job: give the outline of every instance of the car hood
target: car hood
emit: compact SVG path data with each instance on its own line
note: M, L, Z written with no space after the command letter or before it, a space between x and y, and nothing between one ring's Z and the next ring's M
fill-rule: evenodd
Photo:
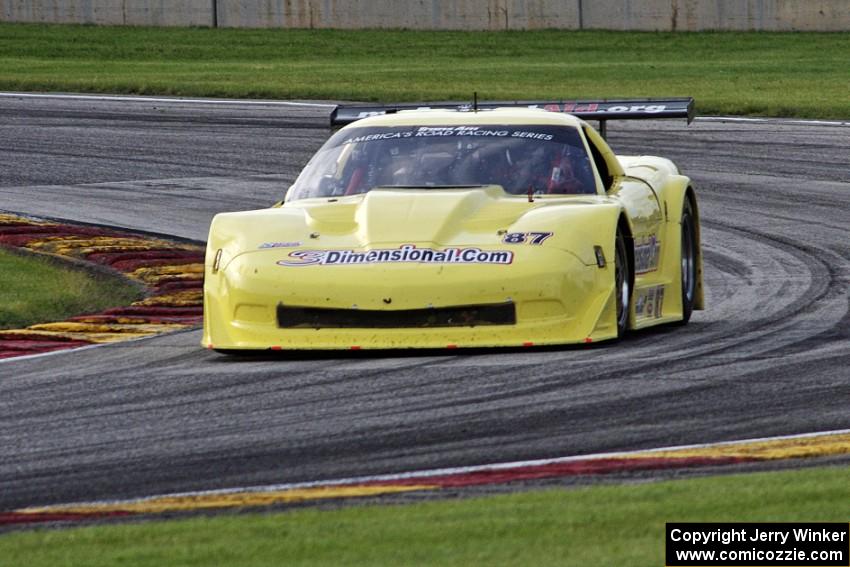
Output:
M356 239L356 245L365 246L405 241L441 244L480 243L481 239L493 244L496 231L509 228L536 206L525 198L510 197L498 187L482 188L434 189L375 189L350 203L327 203L304 206L305 220L318 231L333 232L341 229Z
M427 244L434 247L471 246L486 247L503 246L504 235L515 232L551 231L554 235L547 245L575 252L574 247L567 241L591 237L580 233L593 230L593 222L587 220L613 205L603 196L553 196L535 197L531 203L526 196L509 195L499 186L419 189L399 188L380 188L361 195L347 197L299 200L271 209L217 215L211 228L210 242L227 249L229 258L252 251L285 248L350 250L411 244ZM592 256L584 259L589 263L596 261Z

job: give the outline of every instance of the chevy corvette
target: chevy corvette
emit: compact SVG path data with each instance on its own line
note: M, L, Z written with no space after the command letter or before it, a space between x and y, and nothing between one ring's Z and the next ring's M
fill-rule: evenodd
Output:
M203 346L231 354L245 350L515 347L618 340L631 330L666 324L687 324L693 311L704 308L699 215L694 185L670 160L659 157L615 155L604 138L607 119L692 118L692 98L658 101L532 102L336 107L330 119L338 129L308 163L282 201L264 210L218 214L211 223L205 265ZM598 120L602 126L597 132L586 120Z

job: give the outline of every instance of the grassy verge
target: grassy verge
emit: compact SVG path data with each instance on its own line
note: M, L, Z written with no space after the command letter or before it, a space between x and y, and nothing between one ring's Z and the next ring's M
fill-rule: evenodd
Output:
M474 90L484 99L695 96L699 113L850 118L846 62L850 59L850 33L650 33L589 31L477 32L290 30L183 29L0 24L0 89L28 91L76 91L207 96L397 101L413 100L470 99Z
M272 514L208 517L168 521L16 533L0 536L0 554L10 565L47 566L84 565L88 566L237 565L241 567L291 565L518 565L627 565L631 567L664 565L664 522L677 521L751 522L756 521L848 521L847 502L850 468L837 467L672 481L640 485L600 486L573 490L551 490L455 501L435 501L415 505L351 507L330 511L308 509Z
M111 307L128 304L141 296L136 287L120 278L99 274L91 274L81 270L65 268L58 263L42 257L16 254L0 249L0 329L20 328L35 323L59 321L74 315L96 312Z

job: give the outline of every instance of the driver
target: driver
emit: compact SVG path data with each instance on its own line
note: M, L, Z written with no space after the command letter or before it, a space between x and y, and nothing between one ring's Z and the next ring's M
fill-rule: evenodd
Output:
M520 148L513 148L510 152L514 166L511 171L510 192L520 194L531 189L534 193L563 194L592 194L596 192L594 179L587 156L579 149L566 144L545 142L534 144L532 149L525 151Z

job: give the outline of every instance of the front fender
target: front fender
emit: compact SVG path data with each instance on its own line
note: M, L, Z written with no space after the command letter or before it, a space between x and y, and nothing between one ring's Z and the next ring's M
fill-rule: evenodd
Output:
M536 232L551 232L552 236L546 239L542 245L557 248L575 255L583 263L588 266L597 264L596 247L600 247L607 262L613 260L616 234L619 221L623 215L622 206L618 203L606 199L600 202L578 206L546 206L526 214L510 227L510 231L527 233Z

